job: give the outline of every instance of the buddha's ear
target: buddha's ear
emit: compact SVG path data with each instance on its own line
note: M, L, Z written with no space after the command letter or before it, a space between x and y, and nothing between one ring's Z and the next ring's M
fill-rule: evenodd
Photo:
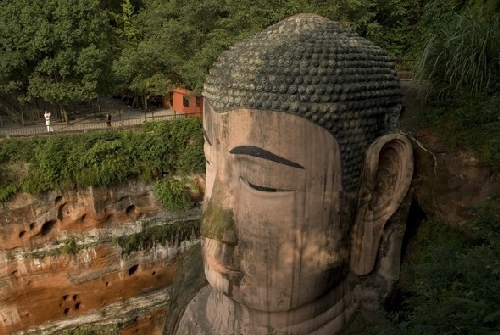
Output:
M355 223L352 232L352 242L350 260L351 271L358 275L365 275L370 273L374 268L381 238L384 232L384 227L386 223L399 207L405 196L411 184L413 172L413 152L411 143L406 136L399 134L389 134L379 138L369 146L366 155L362 181L359 196Z

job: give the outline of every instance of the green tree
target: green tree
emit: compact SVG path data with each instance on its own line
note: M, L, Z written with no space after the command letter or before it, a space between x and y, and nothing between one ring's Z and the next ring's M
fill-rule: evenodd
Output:
M72 101L86 101L94 99L108 88L110 73L110 66L114 41L108 17L99 7L98 2L91 0L77 0L69 2L62 0L18 0L0 1L0 41L3 51L0 55L0 92L18 95L20 99L27 101L37 99L49 102L59 107L64 120L68 120L66 106Z
M385 47L394 56L401 56L407 52L411 43L413 31L413 24L418 18L420 2L416 0L407 1L399 0L339 0L334 2L321 0L244 0L238 1L200 0L171 0L167 2L156 0L144 0L142 10L130 21L138 31L139 40L125 47L119 60L115 65L114 70L124 83L138 92L150 90L151 82L184 86L198 92L202 90L205 75L219 54L235 43L289 16L304 12L315 13L343 23L362 35Z
M169 49L173 49L172 41L165 37L164 19L166 19L161 8L169 6L161 1L156 1L146 0L144 6L141 11L132 13L130 6L124 6L124 13L127 9L129 18L128 29L129 33L123 32L122 37L122 50L119 56L113 65L113 73L123 86L133 91L136 96L141 96L144 100L147 94L158 95L165 95L172 83L172 79L177 77L172 71L171 60L172 54ZM180 44L179 49L184 48ZM146 106L146 100L142 102Z

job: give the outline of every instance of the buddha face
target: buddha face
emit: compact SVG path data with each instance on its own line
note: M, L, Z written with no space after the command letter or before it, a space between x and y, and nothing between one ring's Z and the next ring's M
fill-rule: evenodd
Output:
M316 300L337 285L346 275L349 258L348 230L351 224L351 204L343 194L341 182L342 175L339 148L333 136L321 127L303 118L288 113L243 109L235 110L225 113L216 113L206 102L204 116L206 171L206 209L201 228L205 274L211 286L249 308L269 312L286 311Z

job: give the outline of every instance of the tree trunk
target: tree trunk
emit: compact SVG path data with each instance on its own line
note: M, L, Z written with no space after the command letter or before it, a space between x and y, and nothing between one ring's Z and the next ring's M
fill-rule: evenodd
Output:
M97 97L96 99L97 107L100 114L102 111L99 97Z
M62 119L64 123L69 124L69 121L67 109L65 105L61 104L60 103L59 108L61 116Z

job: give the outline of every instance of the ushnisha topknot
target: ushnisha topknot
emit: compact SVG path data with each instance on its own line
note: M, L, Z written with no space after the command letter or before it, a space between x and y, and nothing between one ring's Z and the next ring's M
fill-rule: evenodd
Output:
M341 153L344 189L349 192L359 186L365 150L373 140L381 135L395 131L401 108L401 91L394 64L384 50L333 21L314 14L300 14L286 19L234 46L220 55L207 76L203 94L208 102L216 112L222 113L241 108L289 113L305 118L329 131L338 141Z

